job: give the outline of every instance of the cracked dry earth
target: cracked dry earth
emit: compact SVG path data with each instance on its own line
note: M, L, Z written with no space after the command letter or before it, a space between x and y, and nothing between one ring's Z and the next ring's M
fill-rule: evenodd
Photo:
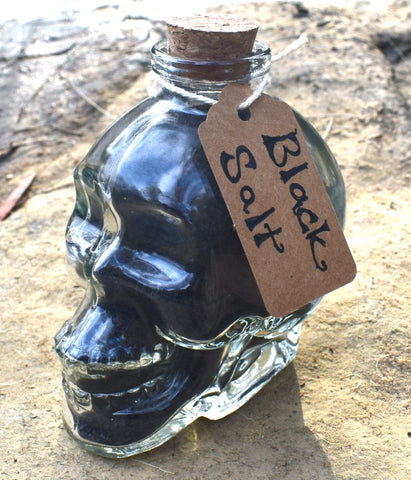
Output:
M132 17L107 29L107 23L87 29L72 22L36 22L23 26L9 23L1 25L0 72L0 196L1 200L31 172L37 177L24 201L0 226L1 303L0 342L0 478L9 479L204 479L241 478L291 480L405 480L410 478L410 291L410 95L410 37L411 11L406 1L394 1L379 15L359 2L348 9L316 9L276 2L220 7L218 11L254 17L261 25L259 37L278 52L305 30L310 38L310 46L274 66L268 92L285 99L311 121L326 138L342 168L347 188L348 205L346 235L357 263L358 275L353 283L327 296L314 314L304 324L298 359L239 411L218 422L199 420L165 445L149 453L121 461L102 459L80 449L68 438L61 421L62 395L59 364L53 349L53 337L63 322L72 315L82 293L67 276L64 261L64 229L75 198L70 174L97 136L118 116L144 97L150 46L164 34L160 23Z

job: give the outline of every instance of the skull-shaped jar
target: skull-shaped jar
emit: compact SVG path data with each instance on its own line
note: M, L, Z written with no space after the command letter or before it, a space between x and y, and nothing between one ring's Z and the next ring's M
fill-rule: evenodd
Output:
M70 269L85 288L84 298L73 317L65 323L56 337L56 349L63 367L63 386L66 398L64 419L68 432L83 446L104 456L125 457L151 449L163 443L199 417L218 419L238 409L296 356L301 322L318 304L318 300L283 318L271 317L266 310L243 250L202 148L197 132L210 106L204 99L217 99L224 86L231 82L247 83L253 88L270 70L270 48L256 40L250 53L237 58L205 59L178 57L171 53L165 40L152 48L152 66L159 79L156 93L129 111L106 131L75 170L76 203L67 228L67 258ZM314 128L296 112L296 117L341 224L344 220L345 198L343 181L338 167L329 149Z

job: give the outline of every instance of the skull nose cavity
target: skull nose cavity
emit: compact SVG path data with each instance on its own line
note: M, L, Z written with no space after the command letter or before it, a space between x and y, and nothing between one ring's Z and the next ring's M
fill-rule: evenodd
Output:
M84 260L84 266L83 266L85 275L88 280L92 279L96 271L103 268L107 263L110 264L110 259L115 257L115 253L117 249L118 237L114 237L114 234L106 230L102 230L99 236L90 247L87 255Z

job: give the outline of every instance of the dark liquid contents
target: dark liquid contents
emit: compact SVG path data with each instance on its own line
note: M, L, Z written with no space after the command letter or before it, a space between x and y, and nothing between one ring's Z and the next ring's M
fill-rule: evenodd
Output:
M161 427L190 400L199 395L213 383L226 354L225 348L193 350L213 342L241 317L268 317L246 258L201 146L197 132L199 124L205 120L206 112L186 105L183 101L162 97L142 103L114 124L92 149L75 173L76 205L67 230L68 262L87 288L85 299L72 320L68 321L56 338L57 350L63 362L63 377L73 429L81 440L107 445L124 445L143 440ZM315 130L298 117L341 223L344 215L343 185L338 169ZM301 309L301 318L309 308Z

